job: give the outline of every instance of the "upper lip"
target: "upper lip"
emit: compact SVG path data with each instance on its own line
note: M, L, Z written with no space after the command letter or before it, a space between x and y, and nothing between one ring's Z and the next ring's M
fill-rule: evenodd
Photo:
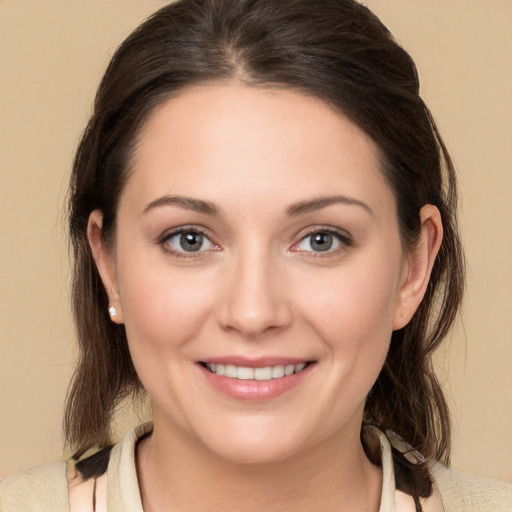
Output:
M258 368L273 366L294 364L295 365L311 362L313 360L306 358L287 357L277 356L264 356L256 358L250 358L238 356L222 356L216 357L202 359L198 362L206 364L212 363L217 364L232 365L241 367Z

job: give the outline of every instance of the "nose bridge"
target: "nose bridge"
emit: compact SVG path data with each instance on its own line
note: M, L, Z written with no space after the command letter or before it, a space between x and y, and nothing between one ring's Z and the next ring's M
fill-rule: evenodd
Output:
M222 302L219 306L218 313L218 320L224 328L233 329L247 336L256 336L266 331L280 329L288 325L291 320L291 306L285 292L283 270L276 257L272 255L270 251L255 246L242 249L236 258L231 262L229 275L226 280L226 287Z

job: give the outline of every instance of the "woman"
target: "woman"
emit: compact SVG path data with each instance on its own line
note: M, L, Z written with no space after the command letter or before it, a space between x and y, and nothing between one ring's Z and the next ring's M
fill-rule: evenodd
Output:
M444 338L457 313L463 289L463 265L457 231L455 177L449 155L421 98L414 64L375 16L355 1L184 1L163 8L125 41L112 60L98 92L95 109L76 156L70 191L70 229L75 255L74 307L82 355L68 399L65 433L76 452L74 461L43 466L2 482L4 510L68 510L94 503L101 510L190 510L478 510L492 502L491 510L510 510L511 486L450 472L438 462L448 462L450 443L449 412L431 366L431 354ZM113 411L124 396L145 391L153 402L153 423L140 426L111 449L110 424Z

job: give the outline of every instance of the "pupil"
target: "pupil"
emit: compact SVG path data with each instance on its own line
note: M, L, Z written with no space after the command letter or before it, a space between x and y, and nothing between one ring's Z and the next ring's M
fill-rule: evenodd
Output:
M189 232L190 233L185 233L181 235L180 240L180 244L183 249L188 252L198 251L202 247L203 241L203 235L199 233Z
M330 249L332 245L332 235L325 233L318 233L312 238L311 246L314 250L319 251L326 251Z

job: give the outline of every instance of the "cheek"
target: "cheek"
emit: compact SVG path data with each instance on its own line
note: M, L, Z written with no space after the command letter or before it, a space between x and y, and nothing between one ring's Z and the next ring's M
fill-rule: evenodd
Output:
M363 344L372 343L378 339L387 339L391 336L394 312L398 289L398 274L396 270L385 271L381 268L369 265L359 268L348 268L337 275L332 275L323 283L317 281L316 285L324 291L316 293L310 293L308 297L309 301L308 309L310 318L313 318L319 330L334 343L339 340L359 348Z
M322 340L332 362L332 373L329 380L336 400L341 400L340 394L333 391L343 389L344 401L350 397L353 408L362 403L381 370L389 348L393 327L394 310L400 283L401 265L397 265L401 258L389 258L387 263L382 252L379 257L374 257L360 265L347 265L342 271L331 274L330 279L321 280L316 282L318 293L310 293L308 307L303 309L307 312L309 322ZM333 409L341 405L337 402L332 404Z
M332 418L332 428L336 428L338 419L363 406L366 397L378 376L386 359L392 332L392 324L396 291L395 278L390 279L390 274L369 267L360 272L355 270L331 279L323 293L309 293L308 321L322 341L331 363L329 376L325 385L329 399L329 409L333 411Z
M143 345L145 349L150 346L159 353L171 348L175 348L194 338L203 326L212 304L212 290L206 284L209 278L201 272L191 273L170 268L164 261L163 263L132 261L119 265L118 279L127 335L132 350L136 350L136 345Z

